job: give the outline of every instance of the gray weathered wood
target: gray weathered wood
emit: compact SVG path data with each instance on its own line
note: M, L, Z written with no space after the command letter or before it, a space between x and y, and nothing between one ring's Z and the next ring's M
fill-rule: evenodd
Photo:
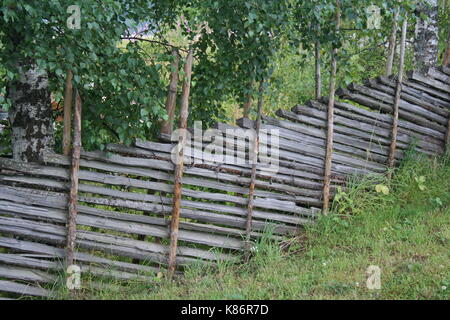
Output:
M54 283L56 280L56 276L49 274L45 272L12 266L4 265L0 265L0 278L4 278L12 280L19 280L28 282L41 283Z
M0 291L15 293L24 296L28 296L49 297L51 292L42 288L23 284L10 281L0 280Z
M435 102L431 101L428 99L419 98L415 95L410 94L411 90L410 92L406 87L405 90L402 90L401 99L408 101L417 105L421 105L431 112L438 114L444 117L448 116L449 112L440 106ZM385 85L380 81L375 80L377 79L370 79L365 82L366 86L382 91L388 94L394 94L395 89L390 86ZM419 126L416 126L416 129L421 131L432 130L433 135L437 137L442 134L437 131Z
M450 85L450 75L446 74L443 70L443 68L430 68L428 71L427 76L429 76L435 79Z
M65 257L65 253L64 249L51 246L39 243L21 240L12 238L0 237L0 247L9 248L16 251L23 252L29 252L48 255L52 258L61 260ZM75 254L76 260L88 263L93 263L101 267L117 270L121 270L138 274L148 274L155 273L159 270L153 267L106 259L89 254L76 251Z
M23 203L42 206L59 209L64 209L64 202L65 196L57 193L41 192L21 188L5 187L0 186L1 193L0 198L1 199ZM194 210L182 208L182 216L188 218L200 221L220 224L243 228L243 218L200 210ZM310 221L299 217L276 214L262 214L257 210L257 218L260 219L277 221L280 223L287 223L295 225L310 223ZM109 205L114 204L118 204L129 209L142 209L142 204L131 201L113 200L94 198L83 198L89 203L97 203ZM80 212L93 215L102 216L111 219L112 215L105 215L105 211L84 206L80 206ZM146 203L145 207L152 205L153 213L162 215L171 208L160 204L151 205ZM279 225L274 225L276 233L294 232L295 228ZM263 231L266 225L272 225L261 221L254 221L253 229ZM139 222L143 222L144 217L137 216L133 217ZM28 213L38 215L44 213L36 208L37 212ZM4 210L8 210L8 204L3 206ZM55 217L49 212L49 217ZM241 211L240 216L245 215ZM16 208L11 209L16 211Z
M363 105L374 110L378 110L389 113L391 112L392 106L384 103L377 99L372 97L357 93L353 93L346 89L342 89L337 93L341 98L348 99ZM444 132L444 127L440 124L431 121L422 117L409 112L407 109L402 108L400 111L400 117L404 119L420 125L434 129L440 132Z
M16 279L19 280L45 282L54 282L56 278L53 274L49 274L34 270L28 270L33 269L49 270L61 272L65 269L62 261L52 261L27 257L19 254L0 254L0 262L7 264L26 268L25 274L30 276L27 278L23 277L23 273L19 272ZM81 274L87 273L98 276L109 277L115 278L121 280L130 280L132 279L146 281L150 281L151 278L142 274L124 272L111 269L107 269L83 264L79 264L81 270ZM42 280L32 280L33 275L42 278ZM0 265L0 273L2 268Z
M435 108L433 110L429 110L428 106L421 104L414 104L402 99L399 102L399 107L405 111L409 111L410 113L438 123L444 125L446 117L445 115L435 114L437 113L433 112ZM351 91L382 101L383 103L392 104L394 100L393 96L373 88L369 88L365 86L352 83L349 87Z
M426 101L436 106L445 107L449 102L429 93L430 88L421 85L417 83L412 83L406 80L403 81L404 87L404 92L421 100ZM394 87L396 81L396 77L382 77L382 76L375 79L379 82L387 86Z
M151 243L124 237L81 230L77 230L78 247L94 250L100 250L106 252L110 252L129 257L161 263L167 263L165 254L168 253L168 247L160 244ZM60 244L64 243L65 231L64 227L46 223L14 218L0 217L0 231L7 233L35 239L54 244ZM189 257L194 257L213 261L218 259L223 260L232 260L233 256L225 254L218 254L204 250L185 247L179 247L181 264L185 264L196 260Z
M441 81L428 77L416 71L412 71L408 72L408 77L413 80L419 82L423 83L437 90L442 91L443 96L448 100L449 97L450 99L450 85Z

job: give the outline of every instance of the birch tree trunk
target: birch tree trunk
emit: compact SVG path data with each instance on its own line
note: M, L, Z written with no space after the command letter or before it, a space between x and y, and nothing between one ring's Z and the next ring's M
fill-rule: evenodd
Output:
M12 103L9 113L10 121L12 128L12 136L11 134L13 157L16 160L30 162L38 162L42 159L42 155L47 152L53 150L54 144L53 128L51 104L50 94L48 84L48 77L46 72L39 69L34 63L18 64L19 78L8 86L8 97Z
M427 0L423 3L420 3L418 7L418 12L429 18L426 20L419 18L416 25L414 49L415 64L417 69L422 72L426 72L428 68L437 66L438 54L438 0Z

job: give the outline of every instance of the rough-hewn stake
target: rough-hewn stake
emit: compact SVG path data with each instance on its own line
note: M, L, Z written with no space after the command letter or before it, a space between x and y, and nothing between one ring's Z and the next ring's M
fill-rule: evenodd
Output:
M398 126L399 110L399 106L400 102L403 83L404 64L406 43L407 25L407 18L405 15L402 26L401 46L400 55L399 70L395 95L393 109L393 118L390 150L388 160L388 167L392 169L395 164L395 155L397 143ZM389 172L389 177L391 176L392 172Z
M179 226L180 210L182 187L182 180L184 164L183 162L184 156L184 149L186 142L186 135L187 123L189 108L189 100L191 79L193 59L193 49L191 48L188 53L185 64L184 69L185 76L183 85L180 115L180 122L179 129L180 129L178 145L178 157L175 169L174 189L172 213L170 231L170 240L169 263L168 270L169 276L173 276L176 269L176 262Z
M73 83L72 85L73 74L71 70L68 70L66 80L65 90L64 103L64 120L63 143L63 154L67 156L70 154L71 144L71 136L72 132L71 128L72 120L72 101Z
M177 95L177 91L179 76L179 55L177 49L174 48L172 51L173 59L171 66L170 84L169 84L167 100L166 101L166 110L168 115L168 119L163 122L161 129L161 133L172 134L175 111L176 99Z
M445 141L445 152L450 152L450 114L449 116L447 125L447 129Z
M327 112L327 136L326 151L325 166L324 175L323 198L323 214L327 215L329 210L330 196L330 187L331 175L332 161L333 145L334 123L334 107L336 87L337 61L338 48L336 47L332 50L331 73L330 77L329 94L329 98ZM341 20L341 15L339 5L339 1L337 1L336 23L336 27L339 32Z
M388 55L386 66L386 76L391 76L392 74L393 63L395 54L396 44L396 39L398 24L397 19L398 21L399 12L399 8L397 8L394 15L393 20L393 22L391 34L389 42Z
M321 47L319 42L316 42L315 45L315 95L316 99L320 99L322 94L321 91L322 82L321 79L321 55L320 51Z
M81 143L81 108L82 110L81 99L78 90L76 92L76 97L74 117L74 132L72 154L72 158L70 174L71 183L68 207L68 221L67 244L67 266L73 265L74 261L74 252L76 240L76 230L77 208L78 182L79 167L80 163Z
M250 184L249 188L248 203L247 209L248 207L246 226L246 241L248 245L252 229L253 210L254 202L254 196L257 166L259 146L259 135L261 124L261 117L263 101L264 82L262 79L259 86L258 103L257 116L254 140L251 161L252 159L252 166Z

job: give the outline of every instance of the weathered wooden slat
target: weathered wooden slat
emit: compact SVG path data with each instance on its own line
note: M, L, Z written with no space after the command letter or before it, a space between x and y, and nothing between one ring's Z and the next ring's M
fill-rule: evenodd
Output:
M31 205L35 205L59 209L65 209L65 196L57 193L43 192L21 188L0 186L0 199L8 200ZM236 227L243 228L243 222L242 218L233 216L210 212L203 210L193 210L186 208L182 208L182 217L193 219L204 222L215 223ZM310 223L312 221L299 217L274 214L265 214L261 215L261 212L257 211L258 219L267 219L289 224L298 225ZM144 204L132 201L113 200L94 198L83 198L84 201L90 203L97 203L109 205L118 204L129 209L142 210ZM266 227L274 227L276 233L291 233L295 231L293 227L276 224L269 222L255 221L253 229L263 231ZM170 211L170 207L159 203L154 205L146 203L144 209L162 215ZM84 206L80 206L80 212L93 215L104 216L111 219L112 217L107 215L105 216L105 212L101 210ZM234 207L233 213L243 216L244 212L237 207ZM143 217L136 215L135 219L143 220ZM171 200L163 199L168 204ZM3 206L7 209L9 207Z
M304 155L299 158L295 153L278 152L276 149L271 151L276 153L276 159L260 154L259 157L261 164L257 173L257 178L272 180L271 189L277 190L277 186L272 184L274 181L303 188L309 188L313 184L317 189L317 183L306 179L298 178L302 174L297 174L294 178L290 175L286 175L286 170L282 166L289 166L286 161L304 161ZM251 165L244 159L248 158L248 148L243 141L237 143L237 147L242 150L235 151L226 147L222 149L233 158L231 162L211 162L207 159L203 159L201 153L203 151L201 143L193 142L193 158L194 164L191 166L226 171L235 174L247 176L251 175ZM276 170L264 170L264 164L269 164L273 160L277 161L278 166ZM320 161L312 157L308 157L308 163L312 166L316 165L316 171L320 170ZM222 138L224 143L233 142L233 137L238 133L232 133L229 138ZM301 195L307 196L300 188L297 192ZM242 163L237 163L235 157L240 158ZM256 186L261 187L259 180ZM261 146L268 146L262 143ZM189 169L186 173L190 173Z
M56 276L41 271L22 268L14 267L15 266L0 265L0 278L6 278L12 280L19 280L28 282L43 283L52 283L56 281Z
M62 260L58 261L52 261L25 257L19 254L0 254L0 262L10 265L34 269L39 269L57 271L61 272L65 269ZM134 280L151 281L151 278L142 274L123 272L112 269L108 269L82 264L78 264L81 270L81 274L87 273L98 276L115 278L121 280ZM32 276L36 275L43 278L45 280L40 282L48 282L53 281L57 278L52 274L48 274L34 270L29 270L24 273ZM22 277L23 273L19 273L17 280L31 281L35 281L37 280L27 279ZM0 275L1 273L1 267L0 265ZM49 281L45 281L48 277Z
M404 92L421 100L421 101L425 101L438 107L442 109L447 105L448 105L448 101L443 100L438 97L432 95L426 91L416 87L423 87L419 84L415 83L412 84L404 79L403 84L404 87L403 92ZM394 89L396 81L395 77L390 78L386 77L378 77L377 82L390 87ZM424 87L426 90L430 88Z
M388 134L387 130L375 127L336 115L334 116L336 123L340 125L335 127L335 131L344 134L355 136L361 139L383 145L389 144L386 138ZM278 115L292 121L308 124L309 123L302 120L302 114L310 113L314 113L316 122L318 127L322 128L326 128L326 122L324 118L325 114L325 111L321 111L316 109L296 107L296 113L283 110L279 110ZM350 127L343 126L341 125L346 124Z
M307 188L310 183L304 180L305 179L319 180L322 178L319 174L322 169L318 167L314 167L304 163L300 166L293 162L290 157L288 161L282 158L278 160L279 167L277 168L278 174L271 173L270 175L266 175L262 172L257 174L258 178L267 179L271 181L270 188L267 184L261 185L261 183L257 181L257 187L269 190L286 191L282 185L274 184L275 181L285 184L291 184L303 188ZM211 170L232 173L233 175L246 176L250 175L250 168L249 164L242 165L221 164L206 162L201 157L194 161L193 167L200 167ZM246 185L247 181L243 181L239 178L235 178L228 181L230 183L237 182L241 185ZM308 195L301 189L288 192L297 193L304 196ZM269 163L270 158L266 158L260 154L260 158L265 163ZM199 151L201 150L200 146L194 143L194 148ZM310 198L308 203L314 205L314 200ZM292 177L299 177L304 178L297 180ZM314 162L314 159L309 158L310 162ZM193 173L188 168L187 173ZM204 175L211 178L216 178L209 175ZM230 152L234 154L234 149ZM225 141L230 139L224 139Z
M232 167L224 165L206 165L202 164L201 167L192 166L185 169L185 174L188 175L224 181L244 186L250 180L245 176L249 176L250 170L245 170L238 167ZM267 179L271 181L264 181L259 179L255 182L257 187L266 190L274 190L291 194L297 194L303 196L307 196L306 191L297 187L288 185L290 184L299 185L304 188L305 184L300 184L302 180L293 176L283 175L269 175L263 176L259 173L258 177ZM45 156L47 163L62 164L66 164L66 160L63 156L51 154ZM139 167L151 166L150 168L155 169L151 162L142 162ZM347 172L354 173L362 173L347 166ZM120 164L121 158L128 158L120 156L120 158L113 162L115 164ZM89 166L87 163L82 161L80 166ZM232 174L220 172L218 171L225 171L232 172ZM132 162L136 162L141 159L135 158ZM142 159L147 161L152 159ZM312 160L310 156L308 160ZM286 182L284 183L278 183L276 182ZM98 168L97 164L94 165ZM126 159L122 161L127 161Z
M436 99L442 101L444 101L448 103L450 100L450 94L447 94L442 91L436 89L427 85L422 82L416 81L409 79L410 80L405 80L404 83L411 88L418 90L416 91L424 92L430 95Z
M280 149L278 153L280 158L292 161L301 162L305 161L318 167L323 168L323 160L325 157L324 150L303 142L302 140L293 141L280 137L278 146ZM353 171L352 167L367 168L383 171L384 167L373 163L369 161L365 161L337 153L336 154L336 163L346 166L348 171ZM238 122L243 126L248 127L253 123L248 119L240 119ZM321 184L316 182L313 187L316 189L321 189ZM302 185L300 183L299 187L308 187L308 184ZM306 160L305 157L309 157Z
M83 215L79 217L79 224L84 225L135 234L139 234L159 237L160 238L168 238L168 229L165 227L132 222L127 222L115 221L108 219L95 218ZM179 238L183 241L202 244L219 247L234 249L241 249L241 241L237 239L204 233L194 232L181 230ZM59 222L65 222L66 220L63 212L53 211L53 219L59 214ZM84 190L80 187L80 191ZM84 199L81 196L80 199Z
M337 109L347 113L346 115L352 114L356 117L355 120L360 121L371 121L368 123L380 125L387 128L392 121L391 116L386 114L373 112L356 107L348 103L340 102L336 102ZM399 120L399 126L401 131L405 134L411 134L414 138L415 134L410 132L418 132L422 131L423 137L427 135L432 136L435 134L429 131L437 132L434 130L422 127L407 121ZM435 142L427 147L425 143L420 144L421 151L429 154L433 154L429 151L437 152L438 153L442 151L442 147L436 148ZM398 147L402 148L401 143ZM424 141L428 141L427 139L423 139Z
M42 288L23 284L10 281L0 280L0 291L8 292L18 294L24 296L29 296L48 297L50 296L51 292Z
M402 90L401 98L407 101L409 101L415 104L424 106L429 110L444 117L448 116L449 112L443 108L434 104L428 100L418 98L408 93L404 90ZM371 79L365 82L366 86L382 91L389 94L393 94L395 89L389 86L385 85L375 79ZM424 133L425 135L429 135L441 140L442 133L437 131L412 124L408 123L410 126L414 127L415 131L419 133Z
M372 121L364 116L359 115L353 110L352 114L351 112L341 110L342 104L338 102L334 105L336 106L335 117L336 126L335 130L344 134L357 136L360 139L366 140L372 143L374 142L379 145L386 145L389 140L390 134L388 128L388 122L383 122L376 120ZM424 136L419 134L409 134L402 129L401 133L398 137L398 146L400 150L407 150L414 137L418 138L418 148L434 151L436 152L441 150L441 140L430 138L427 136L423 139ZM314 116L323 118L325 114L324 110L324 106L317 102L310 102L310 104L314 109ZM311 108L298 106L293 108L294 113L311 113ZM442 139L443 134L433 130L429 129L430 131L435 132L439 139ZM399 159L404 155L400 152L395 155ZM390 116L379 114L381 116L376 119L382 119L382 116L387 116L386 118L390 119ZM358 129L348 129L347 126ZM405 121L403 121L401 126L404 126ZM291 115L292 119L295 116Z
M382 172L385 170L381 165L366 161L361 162L355 158L346 160L352 162L353 161L359 163L358 167L352 166L353 167L342 165L337 162L342 162L342 158L346 158L337 153L337 158L335 163L333 163L332 170L332 174L342 174L346 175L359 174L369 174L373 172ZM309 128L301 124L297 123L290 122L282 120L271 119L267 117L264 117L264 120L269 122L269 123L287 128L290 130L301 132L310 132L317 136L324 136L324 132L325 131L313 128ZM350 140L348 136L341 140L335 133L335 139L341 141L346 140ZM370 143L365 143L368 148L370 151ZM307 158L305 161L310 162ZM301 157L298 154L297 157Z
M108 144L106 147L106 151L119 154L120 155L139 157L153 159L170 160L170 153L164 152L159 151L161 150L150 150L146 147L142 146L143 147L137 147L129 146L118 144ZM174 144L171 145L174 146Z
M137 210L143 210L158 213L166 213L170 203L170 198L166 198L148 195L131 193L91 186L84 185L81 189L85 192L90 192L115 198L111 199L88 197L79 197L80 201L96 204L111 206L115 206ZM199 209L205 211L215 211L221 213L227 213L241 216L245 215L242 208L208 202L199 202L187 200L182 200L182 208ZM278 210L305 216L314 216L313 210L307 209L285 201L276 201L272 199L259 198L258 205L264 206L268 201L272 202L271 207L275 203L280 206ZM301 220L296 217L292 216L264 211L255 211L255 218L283 222L297 223ZM151 204L150 201L160 201L160 203ZM166 206L161 206L162 203Z
M264 121L268 124L274 126L282 128L305 135L325 140L325 135L324 131L314 128L284 120L280 120L268 117L263 117ZM373 152L381 154L385 154L386 150L376 144L372 144L353 137L351 137L341 134L335 133L335 142L340 143L344 145L356 147L362 150Z
M301 177L307 179L322 180L323 176L321 172L322 168L309 166L308 164L304 164L300 167L291 162L282 159L278 161L279 165L278 172L280 174L287 175L288 177L295 176ZM140 144L141 149L126 147L120 147L120 153L128 154L140 157L151 157L158 145L150 144ZM242 128L232 126L221 123L218 123L216 128L220 130L223 135L227 134L228 136L241 138L239 135ZM220 165L220 168L216 166L217 169L224 170L231 170L231 172L235 172L241 170L231 166L225 165ZM192 142L196 150L204 150L196 142ZM246 165L239 165L244 168L251 168L247 163ZM223 139L225 144L231 140L229 139ZM207 140L203 146L207 145L211 142ZM235 154L234 147L230 154ZM272 182L276 177L271 176ZM226 147L223 152L229 151ZM243 157L243 153L241 155L238 151L237 154ZM194 160L197 163L194 165L199 165L199 162ZM111 151L117 151L116 147ZM231 129L231 133L226 131ZM190 162L189 160L184 162ZM219 136L221 133L218 132Z
M445 73L443 68L447 69L449 68L442 67L440 68L430 68L428 71L427 75L435 79L443 82L450 85L450 75Z
M128 222L112 220L108 218L93 217L80 214L78 224L81 225L100 228L133 234L138 234L151 236L155 236L161 238L168 238L168 230L166 226L157 226L128 221ZM180 240L188 242L203 244L218 247L234 249L241 249L241 241L237 239L215 235L211 235L207 233L203 233L181 230L180 233ZM52 218L56 220L58 215L58 222L65 222L65 217L64 212L52 210Z
M450 76L450 68L447 66L443 66L439 67L439 70L443 72L445 74Z
M448 98L450 98L450 85L438 80L433 79L422 74L416 71L411 71L409 72L408 73L408 77L413 80L419 82L423 83L435 89L443 92L444 98L445 96L448 101Z
M279 162L280 166L278 172L280 174L287 176L292 176L301 177L305 179L317 180L321 180L322 178L320 174L316 174L314 173L320 171L320 168L313 167L308 165L301 166L301 167L294 164L286 161L280 160ZM148 153L154 152L153 151L128 147L121 147L120 153L117 149L113 150L123 155L129 155L137 157L149 157ZM163 180L167 180L171 181L174 179L171 177L166 179L164 178L158 178L156 174L160 175L165 174L160 171L151 171L153 175L152 178ZM229 169L229 166L215 166L214 171L225 171ZM186 177L183 184L187 184L198 185L190 182L190 178ZM227 187L233 187L232 182L234 181L230 181L227 183ZM128 171L140 170L133 168L124 168ZM241 192L230 190L222 190L225 191L234 192L241 193ZM200 186L210 187L211 186L205 185L199 185ZM245 182L243 182L239 185L245 185ZM246 192L241 194L247 194L247 189L245 188ZM103 166L106 165L100 162ZM234 169L233 173L237 172ZM260 196L264 196L262 193ZM104 169L105 171L109 170ZM147 171L148 169L144 170Z
M77 235L79 247L88 249L101 250L107 252L111 250L115 252L120 252L122 255L130 257L134 253L147 257L144 259L159 263L165 263L168 250L167 246L123 237L81 230L77 230ZM66 232L64 227L46 223L21 219L4 217L0 217L0 231L44 241L51 243L60 244L64 243ZM195 260L188 258L193 257L209 260L214 260L218 259L227 260L235 259L229 254L215 254L208 251L186 247L179 247L180 258L184 263ZM125 247L137 248L128 255Z
M159 203L162 201L163 204L170 204L170 198L163 198L159 196L148 195L137 193L119 191L85 184L81 184L79 188L81 192L94 193L121 199L125 199L137 201L142 201ZM255 206L262 208L271 209L293 213L308 215L312 215L310 210L296 206L293 202L277 200L275 199L259 198L255 200ZM204 208L207 206L212 209L217 209L215 210L231 213L235 213L234 208L232 212L225 206L217 204L198 202L189 200L182 200L182 207L190 207L200 209ZM197 193L203 195L203 198L213 201L229 201L239 204L243 204L242 198L231 196L225 197L221 194L215 194L217 198L211 197L206 193L201 192ZM55 185L58 183L50 180L46 182L50 185ZM155 211L159 212L160 210L153 208L154 209L148 211ZM272 215L268 212L265 216L268 217ZM80 200L86 199L84 197L80 197ZM260 214L264 214L262 211Z
M169 143L171 144L165 143L160 143L148 141L144 141L139 139L137 139L135 143L135 146L145 149L150 150L163 152L167 153L171 153L173 149L175 144Z
M332 167L332 173L337 174L349 175L356 174L367 174L371 170L378 172L383 172L384 168L382 165L344 155L336 152L336 160ZM303 145L298 142L290 142L286 141L281 138L279 142L284 144L285 149L288 145L293 150L297 150L297 152L291 152L280 149L280 157L284 157L287 159L301 163L312 163L318 167L322 167L321 172L323 169L323 161L324 157L323 152L320 148L314 147L308 147L308 149L314 156L318 156L318 158L304 155L298 152L304 150ZM324 135L323 130L307 127L302 124L269 118L267 117L263 117L264 120L274 125L288 128L289 130L301 132L310 130L312 132L322 135ZM247 118L245 122L241 122L243 126L248 126L247 122L251 122ZM300 147L295 146L299 143Z
M280 135L280 139L285 139L294 143L301 141L310 145L316 149L320 149L324 148L325 141L319 138L315 138L302 133L268 124L263 124L261 128L268 130L279 130ZM377 153L373 153L354 147L339 143L335 143L335 149L337 152L348 153L359 157L365 159L367 158L375 160L385 159L385 157ZM294 165L298 174L303 175L307 178L316 180L320 182L323 180L323 168L315 168L303 163L299 164L291 163L291 165ZM345 176L341 175L339 179L342 181L345 180ZM281 161L280 162L283 166L287 165ZM334 184L340 181L338 180L334 180ZM336 170L333 175L337 175ZM311 173L310 171L316 172L318 173ZM306 169L309 172L305 172Z
M392 105L386 104L375 98L361 94L352 92L348 90L344 89L340 89L338 94L341 98L348 99L372 109L377 110L384 111L382 112L390 113L392 109ZM410 112L407 109L403 108L400 111L400 117L404 119L423 126L431 128L440 132L444 132L444 126L424 118L416 115Z
M24 256L17 254L10 254L0 253L0 262L6 264L35 269L45 269L43 270L52 269L59 269L64 270L63 264L56 261L52 261L41 259L37 259Z
M413 114L415 114L431 121L444 125L446 119L445 115L435 114L434 110L430 110L422 104L418 104L420 105L410 103L405 100L400 100L400 108ZM351 91L382 101L383 103L392 104L394 99L393 99L392 95L388 94L376 89L372 89L365 86L354 83L348 87Z
M149 274L158 272L157 268L136 264L106 259L82 252L76 251L75 256L76 260L88 263L92 263L98 266L115 270L120 270L130 272L137 274ZM56 259L64 259L65 255L65 249L54 247L39 243L21 240L12 238L0 237L0 247L12 249L12 250L22 252L31 252L40 254L44 254Z
M87 214L116 220L137 222L165 226L167 225L167 221L162 218L149 217L133 214L122 213L114 211L110 211L84 206L80 206L80 212ZM182 211L182 217L192 219L203 222L217 224L225 226L243 228L244 219L238 217L196 210L191 210L183 208ZM276 234L283 234L294 233L298 230L296 227L279 224L269 223L258 221L254 221L254 230L264 231L265 226L266 227L274 228L273 232ZM221 233L217 226L206 224L201 224L189 222L181 222L179 226L183 229L197 231L207 231L217 233ZM237 229L223 228L227 230L222 234L233 235L231 234L240 235L241 230ZM300 221L305 224L312 223L313 221L304 219ZM261 234L255 232L254 236L258 238Z

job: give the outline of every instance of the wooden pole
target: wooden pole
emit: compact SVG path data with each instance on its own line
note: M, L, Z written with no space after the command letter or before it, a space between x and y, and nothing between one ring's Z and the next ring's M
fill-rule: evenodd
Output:
M450 152L450 114L449 114L447 126L447 129L445 141L445 152Z
M180 213L180 209L182 190L182 180L184 164L183 160L184 158L184 150L186 143L186 138L187 122L189 110L189 100L191 80L193 57L193 49L190 47L186 60L184 68L185 77L183 85L179 128L180 132L178 144L178 157L175 169L174 189L172 214L170 230L170 244L168 268L169 276L172 277L176 269L176 262Z
M316 99L320 99L322 94L321 91L322 84L321 77L321 60L320 43L317 41L315 44L315 95Z
M74 117L74 135L72 153L71 171L70 172L71 183L68 207L68 222L67 245L67 266L70 266L74 264L74 254L76 239L77 202L78 188L78 177L80 161L81 143L81 111L82 107L81 100L78 90L76 90L76 99Z
M68 70L66 78L65 90L64 101L64 119L63 142L63 153L66 157L70 154L71 144L71 136L72 132L71 128L72 120L72 101L73 83L72 85L73 74L71 70Z
M391 142L389 155L388 160L388 167L391 169L395 166L395 156L397 141L398 126L399 110L400 99L403 86L403 81L404 65L406 44L407 26L407 16L405 16L402 26L402 32L399 69L396 90L394 101L393 110L393 120L391 138ZM388 174L390 178L392 175L392 171L390 170Z
M388 55L386 66L386 76L391 76L392 74L393 63L395 54L396 44L396 39L398 24L397 19L398 21L399 12L399 8L397 8L394 14L391 34L389 42Z
M171 69L170 82L168 90L168 94L166 102L166 109L168 116L168 120L164 121L162 125L161 132L165 134L172 134L175 111L177 92L178 83L179 79L179 55L177 49L174 48L172 51L173 60L171 65Z
M323 197L323 214L327 215L329 211L330 195L331 167L332 168L333 141L334 127L334 107L336 87L337 61L338 48L334 47L332 51L331 72L330 78L329 93L329 98L327 112L327 141L324 176ZM336 24L337 31L339 31L341 22L341 14L340 10L339 1L337 1Z
M165 106L168 117L168 119L162 122L161 129L161 134L164 134L159 136L160 140L163 141L162 135L164 135L170 139L170 137L172 134L175 115L176 104L178 83L179 81L179 68L180 56L178 52L177 48L172 48L172 53L173 59L171 65L170 83L169 81L167 98ZM161 238L154 238L154 242L158 244L161 243ZM139 235L138 238L140 240L144 240L147 238L143 235ZM147 194L155 194L155 192L151 190L147 190ZM144 211L144 215L149 216L152 212ZM159 196L164 197L167 193L161 192Z
M250 239L252 228L252 222L254 202L254 195L256 176L257 165L259 148L259 136L261 124L261 119L263 100L264 84L264 80L261 80L259 86L258 103L257 116L254 140L251 161L252 159L252 167L250 185L249 187L248 204L247 210L248 209L246 225L246 249L249 249Z

